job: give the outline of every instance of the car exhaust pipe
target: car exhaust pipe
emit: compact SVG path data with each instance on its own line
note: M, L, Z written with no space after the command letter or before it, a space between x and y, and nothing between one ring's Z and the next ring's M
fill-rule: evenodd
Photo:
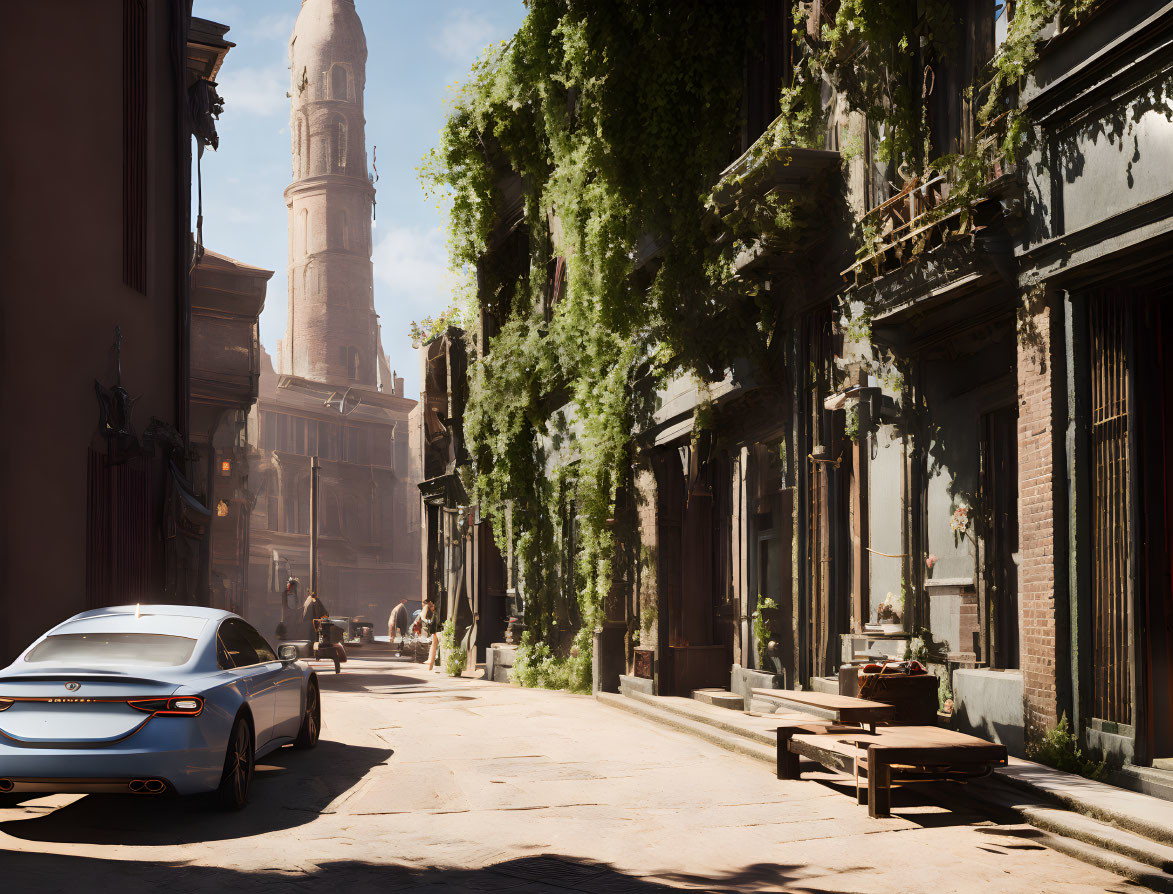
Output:
M15 785L12 780L4 778L6 779L0 779L0 793L6 793L10 792L14 789Z
M145 790L145 780L135 779L129 782L128 786L130 791L134 793L143 793Z
M146 793L159 794L164 792L166 788L165 784L162 780L154 779L145 780L144 786Z

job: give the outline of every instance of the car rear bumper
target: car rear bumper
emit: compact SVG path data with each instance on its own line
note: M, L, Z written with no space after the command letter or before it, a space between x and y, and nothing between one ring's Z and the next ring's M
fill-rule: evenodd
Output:
M162 780L168 790L182 795L210 791L218 787L223 771L227 735L210 735L198 719L156 717L139 732L122 742L102 747L64 747L42 748L0 743L0 793L6 788L4 780L12 782L11 791L33 791L83 793L99 791L129 791L133 780Z
M155 777L113 778L42 778L2 777L0 781L0 793L28 794L35 793L84 793L157 795L175 791L174 787L168 780Z

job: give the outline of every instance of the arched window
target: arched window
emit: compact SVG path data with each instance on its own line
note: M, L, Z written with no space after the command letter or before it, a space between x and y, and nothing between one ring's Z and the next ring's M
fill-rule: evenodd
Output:
M303 208L300 213L299 234L299 247L303 256L309 255L309 214L308 209Z
M348 347L348 354L347 373L349 381L357 381L359 377L361 363L361 359L357 348L353 347Z
M348 130L346 120L337 117L334 124L334 150L333 155L334 167L336 171L345 171L347 166L348 148Z
M345 66L336 63L331 70L331 99L338 100L348 100L348 72Z

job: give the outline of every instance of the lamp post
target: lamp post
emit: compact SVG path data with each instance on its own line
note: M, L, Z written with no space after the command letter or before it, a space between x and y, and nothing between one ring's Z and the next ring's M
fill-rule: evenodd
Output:
M311 457L310 468L310 591L316 594L318 586L318 525L319 503L318 495L319 489L319 458L316 454Z

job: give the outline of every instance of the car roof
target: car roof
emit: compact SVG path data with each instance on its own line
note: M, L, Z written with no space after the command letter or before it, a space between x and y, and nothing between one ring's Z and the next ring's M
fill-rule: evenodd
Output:
M69 620L107 615L137 614L142 615L178 615L196 618L213 619L236 616L233 613L225 610L202 606L190 605L156 604L127 605L111 606L94 609L76 615Z
M109 613L101 615L74 617L53 629L48 635L123 633L156 634L179 636L197 639L210 622L210 618L172 614L143 614L137 617L132 613Z

